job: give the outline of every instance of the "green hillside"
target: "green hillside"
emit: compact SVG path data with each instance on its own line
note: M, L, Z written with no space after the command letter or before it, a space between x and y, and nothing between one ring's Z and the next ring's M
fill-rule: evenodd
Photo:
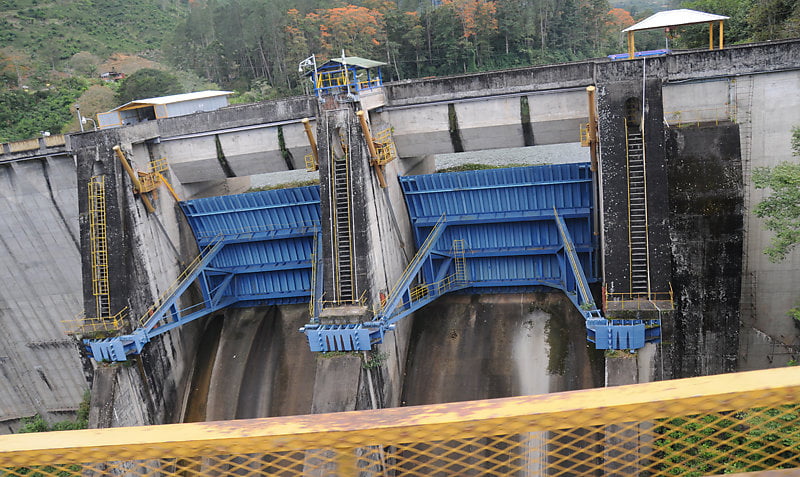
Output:
M31 53L35 60L51 62L64 60L81 51L88 51L100 56L107 56L114 52L138 52L146 50L159 50L166 34L174 29L184 16L188 8L185 3L177 0L70 0L52 1L30 0L0 0L0 48L11 47L17 50Z

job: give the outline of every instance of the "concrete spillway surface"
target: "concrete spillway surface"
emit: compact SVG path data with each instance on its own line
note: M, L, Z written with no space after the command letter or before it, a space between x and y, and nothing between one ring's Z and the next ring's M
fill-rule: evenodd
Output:
M587 344L582 317L562 293L533 293L527 294L473 295L445 296L415 315L402 386L402 402L406 405L448 402L550 392L602 386L603 372L603 354ZM318 366L317 360L353 360L353 355L326 357L310 352L304 336L296 331L307 319L307 308L303 304L276 307L229 310L224 317L210 318L197 356L184 421L199 421L304 414L319 408L311 402L322 394L319 388L331 380L315 374L331 366ZM353 403L360 385L351 382ZM347 390L329 389L332 399ZM389 353L398 352L395 348L384 350Z
M602 386L603 372L603 354L587 344L583 319L562 293L532 293L528 294L454 295L444 297L417 313L413 326L403 396L406 405L416 405L545 393Z
M316 367L315 356L309 351L305 336L296 330L308 321L307 305L286 305L258 308L228 309L223 316L216 316L209 319L202 337L194 369L183 421L194 422L303 414L310 413Z

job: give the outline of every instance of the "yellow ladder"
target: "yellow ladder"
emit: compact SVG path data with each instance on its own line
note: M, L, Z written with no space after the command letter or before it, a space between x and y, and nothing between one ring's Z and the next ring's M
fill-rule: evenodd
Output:
M468 281L465 256L465 247L463 239L457 239L453 241L453 252L455 271L454 277L455 279L455 284L459 285L466 284Z
M101 319L106 318L111 318L108 273L108 258L106 225L105 175L91 177L88 186L90 230L90 251L92 271L92 287L96 305L96 316Z

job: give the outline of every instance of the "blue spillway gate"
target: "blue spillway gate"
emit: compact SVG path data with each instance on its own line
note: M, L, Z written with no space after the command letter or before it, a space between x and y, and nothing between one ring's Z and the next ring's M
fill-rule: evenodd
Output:
M303 328L313 351L332 351L367 350L381 341L386 332L393 329L396 322L445 293L456 291L478 293L535 291L545 287L563 290L586 320L587 338L600 349L636 349L660 339L660 320L606 320L596 305L587 287L599 280L595 257L597 246L592 230L592 178L589 163L570 164L498 169L401 177L400 181L407 204L418 252L381 310L371 321L355 325L320 325L313 322ZM463 241L465 249L466 276L460 279L456 273L453 243ZM448 277L458 277L446 286L427 286L440 283ZM425 295L415 297L414 291L424 286Z
M369 322L344 325L323 325L314 319L302 329L307 335L312 351L369 350L401 319L446 293L457 291L473 293L519 292L554 288L564 291L586 320L588 339L601 349L636 349L660 339L660 320L606 320L597 308L587 286L599 280L596 265L597 244L592 229L592 180L589 164L580 163L400 177L416 242L419 251L382 308ZM139 352L151 338L190 321L227 307L308 302L312 293L312 256L319 256L320 212L319 187L313 186L186 201L180 204L203 252L195 265L145 314L141 326L129 334L103 340L84 340L92 356L99 360L121 361ZM202 302L179 308L183 296L194 282L200 288Z
M312 186L185 201L180 204L194 233L201 254L195 262L143 316L138 327L132 333L102 340L84 340L90 354L95 360L124 361L129 355L139 354L150 339L193 320L228 307L242 307L277 304L306 303L310 299L311 256L319 230L319 186ZM193 284L198 287L202 298L199 303L187 304L186 294Z

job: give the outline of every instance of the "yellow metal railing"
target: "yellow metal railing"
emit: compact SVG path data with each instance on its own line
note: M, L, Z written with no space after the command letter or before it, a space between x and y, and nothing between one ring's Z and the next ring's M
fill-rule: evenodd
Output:
M185 283L198 268L206 255L214 252L219 248L223 246L223 235L220 234L215 237L194 259L182 272L176 279L156 300L139 319L139 324L143 326L147 325L154 313L176 290L182 287Z
M603 309L611 311L615 310L619 311L624 310L645 310L668 311L674 310L674 292L670 283L669 291L665 292L620 292L614 293L608 292L604 286L602 290Z
M318 72L316 79L316 89L339 87L346 86L349 82L348 74L345 69L329 72Z
M317 163L313 154L309 154L304 156L305 165L308 172L313 172L318 170L318 163Z
M397 154L394 142L391 136L391 128L387 128L373 136L373 144L374 144L377 156L375 163L379 165L384 165L397 158Z
M706 124L712 124L717 125L721 122L735 121L735 114L728 105L724 107L702 108L665 112L664 119L666 123L673 126L684 127Z
M169 168L167 157L163 157L149 162L150 173L157 173L166 172Z
M404 309L409 307L413 303L430 296L439 296L453 289L467 284L469 280L466 264L465 253L465 243L463 239L453 240L452 250L454 259L454 273L447 276L442 279L432 283L423 283L409 289L409 299L401 302L397 307L399 309ZM376 315L383 312L386 302L377 303L373 308L373 313ZM390 297L399 292L396 283L389 295ZM408 275L405 271L403 275Z
M120 332L124 325L124 320L128 313L128 307L124 307L121 311L111 317L95 318L97 317L89 318L85 317L85 313L81 313L75 318L71 320L61 320L67 330L67 335L81 335L85 334L103 332L111 334L116 334Z
M359 80L358 85L360 90L369 89L375 88L381 86L381 82L380 78L372 78L368 80Z
M0 474L11 476L38 475L208 475L441 476L602 475L694 476L793 468L792 476L800 469L800 367L776 369L552 394L343 413L112 429L68 431L0 436Z
M588 147L590 146L589 123L581 123L579 131L580 143L582 147Z

